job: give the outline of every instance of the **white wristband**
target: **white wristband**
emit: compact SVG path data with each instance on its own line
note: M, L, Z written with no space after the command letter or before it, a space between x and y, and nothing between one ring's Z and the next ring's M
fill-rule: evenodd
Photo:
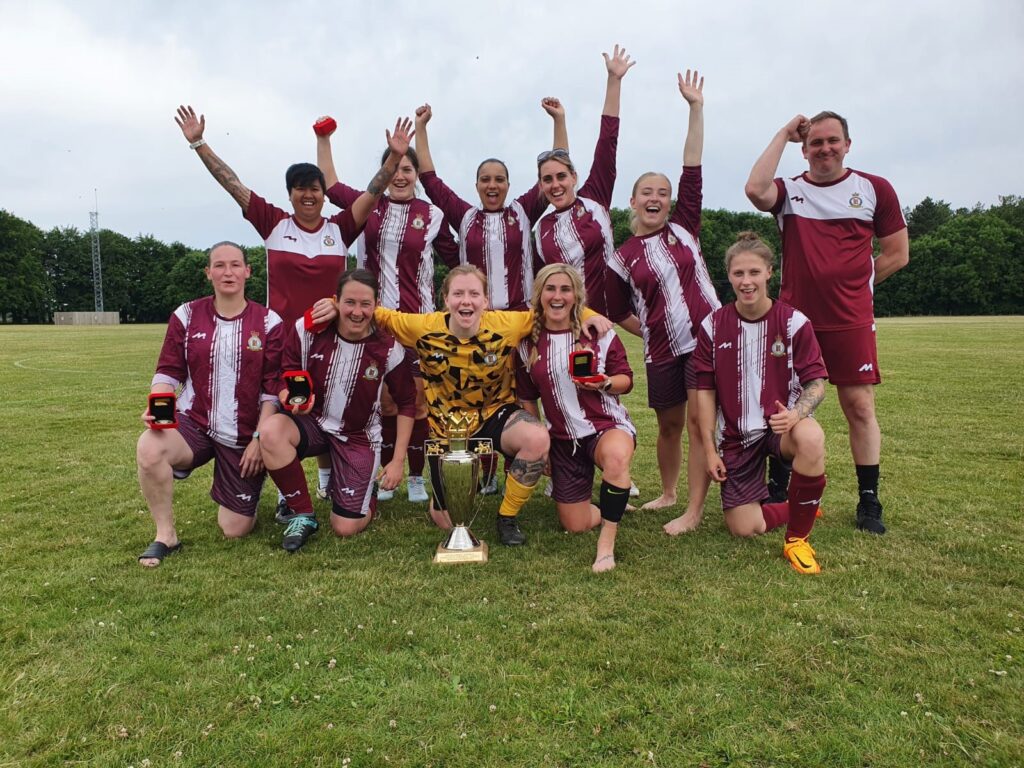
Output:
M207 143L204 138L200 138L200 139L194 142L189 143L189 148L192 150L196 150Z

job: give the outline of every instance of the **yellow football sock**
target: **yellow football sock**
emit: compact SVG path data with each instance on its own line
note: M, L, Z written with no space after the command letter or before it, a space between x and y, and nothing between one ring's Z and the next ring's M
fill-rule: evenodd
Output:
M516 516L525 503L527 502L536 485L528 486L521 483L511 475L507 475L505 479L505 487L503 499L499 509L499 515L504 516Z

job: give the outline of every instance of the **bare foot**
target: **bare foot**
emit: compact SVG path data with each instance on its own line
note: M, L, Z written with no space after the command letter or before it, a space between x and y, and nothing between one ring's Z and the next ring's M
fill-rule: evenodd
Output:
M640 510L655 510L673 506L677 501L676 497L663 494L657 498L642 505Z
M613 554L606 554L597 558L592 566L592 571L595 573L607 572L615 568L616 564Z
M699 525L702 519L702 513L687 511L686 513L670 521L663 526L664 531L671 536L694 531Z

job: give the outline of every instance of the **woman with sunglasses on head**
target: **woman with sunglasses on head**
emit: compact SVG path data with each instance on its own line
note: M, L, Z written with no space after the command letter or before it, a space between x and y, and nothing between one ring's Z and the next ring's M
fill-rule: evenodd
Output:
M632 390L632 374L623 345L613 331L596 340L581 337L581 319L586 293L578 269L567 264L553 264L542 267L534 284L532 306L534 317L532 333L518 345L517 392L522 406L539 418L537 399L541 401L551 440L549 460L554 487L553 496L562 526L569 532L585 532L601 525L593 572L609 571L615 567L614 546L618 525L627 507L630 485L630 466L635 447L636 430L618 396ZM603 471L598 507L591 503L594 467ZM576 353L590 357L589 374L576 377Z
M436 174L429 146L427 124L432 118L432 106L425 104L416 110L416 149L419 155L420 179L428 196L444 213L447 221L458 234L460 263L476 266L487 276L489 307L494 310L522 310L527 307L533 284L533 251L531 245L531 230L549 205L537 184L506 206L510 183L508 168L500 159L488 158L481 162L476 172L476 187L480 200L479 206L462 199ZM553 147L567 150L568 144L564 107L557 98L545 97L540 105L553 118Z
M358 251L357 266L368 269L379 282L381 306L411 313L433 312L435 308L434 283L434 251L450 268L458 265L458 248L440 209L425 200L416 197L419 163L415 150L410 146L388 186L387 195L381 198L368 217ZM409 469L407 488L409 501L426 502L428 498L422 473L424 466L423 444L429 434L422 382L417 373L417 412L408 453ZM328 199L340 208L348 208L359 196L361 192L340 182L334 166L331 148L331 136L335 129L321 129L317 133L317 163L326 178ZM391 462L397 431L397 409L386 389L381 399L383 444L382 463ZM378 498L384 500L390 499L394 491L382 491ZM410 360L418 373L416 356L410 352ZM328 118L322 117L316 125L322 125Z
M603 53L608 75L600 132L589 177L577 193L577 173L567 150L555 149L538 155L538 178L541 191L555 210L542 218L535 229L535 246L539 261L545 264L569 263L582 272L590 307L599 313L608 314L605 293L605 269L614 249L613 234L609 210L615 181L621 83L622 79L635 62L631 61L625 50L616 45L611 56Z
M672 184L665 174L650 172L641 175L634 184L630 201L633 235L610 259L607 291L618 311L610 318L618 322L638 324L644 343L649 405L656 413L658 425L657 456L663 494L642 508L657 509L675 505L682 458L682 433L685 426L689 437L687 468L688 502L685 513L663 526L670 536L694 529L701 520L709 483L696 413L692 405L687 416L687 402L696 398L696 383L691 357L696 345L697 332L703 319L720 305L699 245L702 197L701 165L703 142L703 79L696 70L687 70L686 75L677 74L679 92L690 107L677 204L672 209ZM639 319L627 319L629 305L635 309Z

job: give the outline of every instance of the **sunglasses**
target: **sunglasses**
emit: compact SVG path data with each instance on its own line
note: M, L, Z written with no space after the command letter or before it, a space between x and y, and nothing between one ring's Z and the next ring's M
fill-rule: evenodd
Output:
M537 164L539 165L550 159L563 159L571 165L571 162L568 150L562 148L558 148L540 153L537 157Z

